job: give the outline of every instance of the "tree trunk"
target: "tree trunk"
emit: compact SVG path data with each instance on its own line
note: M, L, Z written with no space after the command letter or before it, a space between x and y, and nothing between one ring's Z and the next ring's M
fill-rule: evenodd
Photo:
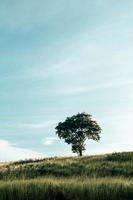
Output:
M82 151L83 150L79 149L79 156L82 156Z

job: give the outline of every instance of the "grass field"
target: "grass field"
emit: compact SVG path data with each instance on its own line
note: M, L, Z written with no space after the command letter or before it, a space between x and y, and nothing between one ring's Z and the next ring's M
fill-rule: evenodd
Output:
M90 200L132 200L133 198L133 152L129 152L125 153L117 153L105 155L85 157L56 158L52 158L32 161L33 160L22 161L0 165L0 200L17 200L21 199L28 200L55 200L69 200L73 199L78 200L83 200L81 199Z

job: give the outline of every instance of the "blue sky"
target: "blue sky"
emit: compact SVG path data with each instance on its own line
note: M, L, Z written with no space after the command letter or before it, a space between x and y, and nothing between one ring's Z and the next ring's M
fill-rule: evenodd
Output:
M11 0L0 1L0 107L0 161L40 157L72 155L70 146L59 140L55 134L54 128L59 121L63 121L66 117L81 112L91 113L103 129L100 142L87 141L86 154L97 154L109 152L124 151L132 151L133 129L132 125L133 113L133 58L132 54L133 50L133 0L123 0L119 1L111 0L86 0L82 1L78 0L60 0L56 1L50 0Z

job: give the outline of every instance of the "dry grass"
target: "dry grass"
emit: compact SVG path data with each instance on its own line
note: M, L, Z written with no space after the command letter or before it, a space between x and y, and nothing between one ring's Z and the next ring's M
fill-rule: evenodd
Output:
M8 163L0 166L0 200L66 200L72 200L70 199L79 200L133 200L133 152L128 152L126 153L117 153L105 155L87 157L77 158L79 157L61 158L53 158L33 161L31 160L12 163Z

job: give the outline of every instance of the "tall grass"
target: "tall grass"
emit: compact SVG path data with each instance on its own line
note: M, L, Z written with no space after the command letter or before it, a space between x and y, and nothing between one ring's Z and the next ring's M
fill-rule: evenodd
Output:
M2 181L0 183L0 200L46 200L71 200L69 199L78 200L132 200L133 198L133 183L131 180L123 179L114 179L108 178L110 179L104 178L98 179L79 179L77 178L73 179L67 178L69 179L54 178L50 177L52 178L39 179L27 180L22 180L10 181L6 182Z
M66 200L133 200L133 152L122 153L118 153L96 156L84 157L54 158L39 160L30 160L8 163L0 165L0 200Z

